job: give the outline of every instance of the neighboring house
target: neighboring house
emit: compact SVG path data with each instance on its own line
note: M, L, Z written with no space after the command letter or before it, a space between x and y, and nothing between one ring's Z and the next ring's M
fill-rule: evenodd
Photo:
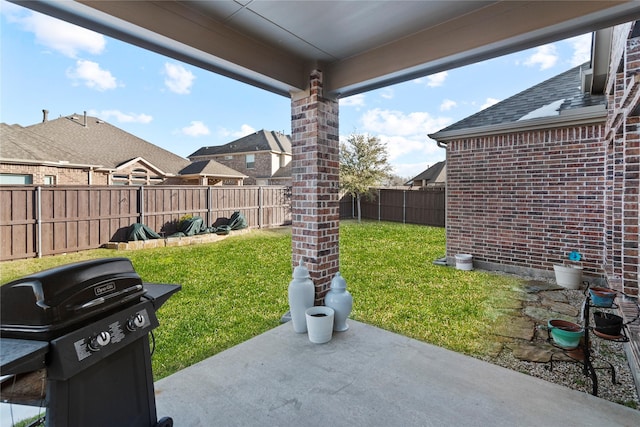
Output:
M223 183L242 185L244 175L214 161L193 165L190 161L124 131L98 118L85 115L73 115L50 120L45 109L42 123L24 127L17 125L0 124L2 143L0 147L0 184L69 185L151 185L155 184L190 185L219 185Z
M442 186L446 185L446 161L442 161L436 163L432 166L418 175L407 183L414 188Z
M283 185L292 186L291 161L292 156L291 141L289 136L279 132L261 130L221 146L203 147L187 157L192 161L207 160L214 160L249 176L244 182L248 185Z
M583 255L582 265L589 280L635 296L639 294L640 267L639 263L640 117L640 24L636 22L594 32L591 62L570 70L430 135L447 152L447 202L446 225L447 258L451 261L456 254L471 253L478 267L526 274L552 276L553 264L562 264L572 250ZM630 361L633 370L640 373L640 327L629 324L631 347L636 361ZM633 302L622 299L617 302L623 308L619 313L629 321L637 314Z

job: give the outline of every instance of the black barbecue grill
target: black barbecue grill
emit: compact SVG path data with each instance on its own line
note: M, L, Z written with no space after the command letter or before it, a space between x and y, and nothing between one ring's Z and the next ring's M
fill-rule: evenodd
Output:
M91 426L169 427L173 424L170 418L157 420L148 334L159 324L155 312L181 286L143 283L127 258L109 258L76 263L48 270L16 280L0 287L0 375L9 376L2 384L2 401L46 407L46 426L78 427Z

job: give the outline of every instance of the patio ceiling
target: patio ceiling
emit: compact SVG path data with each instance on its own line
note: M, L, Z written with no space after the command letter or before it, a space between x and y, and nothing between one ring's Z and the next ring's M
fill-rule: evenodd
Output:
M285 96L306 89L311 69L323 70L325 94L334 97L344 97L540 45L640 18L640 1L312 1L222 0L208 1L13 1L26 7L51 15L159 53Z

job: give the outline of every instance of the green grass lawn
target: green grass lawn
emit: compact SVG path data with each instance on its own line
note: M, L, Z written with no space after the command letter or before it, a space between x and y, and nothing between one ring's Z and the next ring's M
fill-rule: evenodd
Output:
M182 290L173 296L158 312L160 327L155 331L156 348L153 360L154 377L159 379L257 335L278 325L281 316L288 310L287 291L292 272L290 232L286 230L258 230L211 244L132 251L120 251L102 249L45 258L0 263L0 284L28 274L62 264L93 258L123 256L130 258L142 279L147 282L182 284ZM351 318L414 338L467 354L482 354L490 340L487 333L499 316L499 301L508 297L518 280L514 278L477 271L461 271L431 263L445 254L445 229L393 223L342 221L340 229L340 270L354 299Z

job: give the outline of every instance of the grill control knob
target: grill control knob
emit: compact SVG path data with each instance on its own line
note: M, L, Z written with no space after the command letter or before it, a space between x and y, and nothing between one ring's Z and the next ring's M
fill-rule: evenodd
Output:
M142 314L138 313L137 314L130 318L127 322L126 326L129 331L134 331L139 328L143 327L145 323L145 320Z
M94 352L99 351L103 347L109 344L111 340L111 335L107 332L103 331L93 337L89 340L88 345L89 350Z

